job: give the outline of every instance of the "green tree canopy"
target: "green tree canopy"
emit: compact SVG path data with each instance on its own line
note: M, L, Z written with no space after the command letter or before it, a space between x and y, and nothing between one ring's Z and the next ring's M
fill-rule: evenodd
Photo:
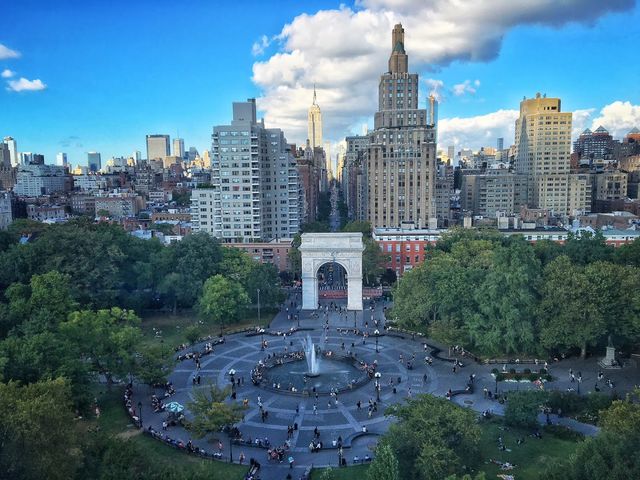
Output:
M398 461L391 447L387 444L383 443L376 448L375 457L370 467L367 471L367 480L400 480Z
M241 313L249 302L249 297L240 282L225 277L219 274L211 277L205 282L198 305L199 312L203 319L211 323L220 325L221 331L225 324L237 321Z
M194 389L193 394L194 400L187 405L194 418L187 428L199 439L211 433L218 433L223 427L232 425L243 419L243 408L241 404L237 402L224 402L229 395L230 389L220 389L215 385L211 384L204 388L200 388Z
M451 474L464 473L464 469L477 461L480 430L475 421L475 416L473 412L459 407L444 399L426 395L421 395L405 404L393 406L388 409L387 414L395 416L399 421L392 425L383 440L394 451L399 463L400 478L410 478L420 480L439 480Z

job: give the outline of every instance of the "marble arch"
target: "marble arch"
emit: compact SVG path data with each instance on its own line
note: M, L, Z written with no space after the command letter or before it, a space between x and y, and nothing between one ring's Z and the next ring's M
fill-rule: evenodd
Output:
M346 271L348 286L348 298L347 309L352 310L363 310L362 291L362 254L365 249L362 238L362 233L303 233L301 237L300 249L302 262L302 308L308 310L318 309L318 285L317 274L320 267L329 262L335 262L343 266Z

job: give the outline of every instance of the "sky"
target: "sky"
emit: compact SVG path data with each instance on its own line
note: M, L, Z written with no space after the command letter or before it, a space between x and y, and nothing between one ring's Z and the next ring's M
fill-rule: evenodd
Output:
M43 153L47 163L54 163L56 152L67 152L71 164L86 164L87 151L100 151L104 160L145 150L145 135L159 133L184 138L186 147L195 146L200 152L209 147L212 126L231 122L231 103L254 97L268 127L282 127L288 140L302 145L306 139L307 110L311 102L314 82L323 116L325 138L335 143L372 125L376 108L379 75L387 70L393 24L403 22L410 71L420 73L421 107L430 92L439 98L438 148L495 146L497 137L504 137L506 146L513 142L514 123L521 99L539 92L562 99L563 111L574 111L574 133L602 125L618 138L640 123L640 68L637 63L637 47L640 43L640 4L635 0L357 0L351 2L278 0L211 1L129 0L56 0L0 0L4 14L0 31L0 136L14 136L19 150Z

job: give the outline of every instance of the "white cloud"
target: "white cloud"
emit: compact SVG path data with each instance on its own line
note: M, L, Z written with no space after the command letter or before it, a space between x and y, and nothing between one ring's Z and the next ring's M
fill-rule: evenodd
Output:
M15 74L16 73L8 69L4 69L0 74L1 77L7 79L5 78L10 78L14 76Z
M377 103L377 90L379 75L387 70L387 61L391 48L391 31L395 23L402 22L405 29L411 71L432 70L455 61L488 61L498 56L503 38L510 30L520 25L535 24L557 27L570 22L592 22L608 12L625 10L633 6L635 0L562 0L431 0L359 0L355 9L344 6L334 10L321 10L315 13L298 15L273 38L280 43L280 50L262 61L254 62L253 81L263 92L258 105L269 125L283 127L290 141L303 142L306 138L306 111L312 100L311 89L314 82L318 87L318 101L323 111L326 138L341 139L359 119L373 116ZM262 53L266 47L262 38L254 47L254 53ZM477 89L480 81L470 83L466 88Z
M632 128L636 127L640 128L640 105L633 105L628 101L616 101L603 107L599 116L592 121L592 131L602 125L605 128L616 138L623 138Z
M477 89L480 85L480 81L476 79L475 81L467 80L460 84L455 84L452 89L455 96L462 96L468 93L474 95L477 91Z
M15 80L10 80L6 83L8 84L7 90L16 92L27 91L38 91L46 89L47 85L43 83L40 79L29 80L23 77L19 78L21 79Z
M0 44L0 60L2 60L14 58L18 58L21 56L20 52L11 49L2 44Z
M260 41L254 42L254 43L252 47L252 55L257 56L262 55L268 47L270 45L271 41L266 35L262 35Z
M444 96L443 92L444 88L444 82L441 80L431 78L427 78L424 82L429 88L429 95L433 95L440 103L443 100Z
M457 117L440 119L438 126L438 144L440 149L450 145L478 149L483 146L495 146L497 137L503 137L507 146L514 140L515 121L519 114L519 110L497 110L499 111L472 117Z

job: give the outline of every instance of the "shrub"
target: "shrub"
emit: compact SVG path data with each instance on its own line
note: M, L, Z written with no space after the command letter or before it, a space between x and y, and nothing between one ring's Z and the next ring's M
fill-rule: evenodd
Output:
M561 425L545 425L543 428L544 431L549 434L554 436L559 439L564 440L575 441L579 441L583 439L584 435L579 432L573 430L568 427Z
M538 425L537 418L541 407L547 397L546 392L538 391L517 391L515 392L510 392L505 410L505 422L510 425L520 427L531 428Z
M188 327L184 330L185 336L187 340L190 344L192 344L196 343L199 338L201 337L201 333L199 327L194 325Z
M509 371L509 373L514 374L516 373L516 369L514 368L510 368Z
M547 374L547 369L543 368L540 368L539 373L543 375Z
M527 368L524 369L524 374L531 374L531 369Z
M492 374L497 375L499 374L499 370L497 368L493 368L491 371Z
M538 380L539 376L538 374L534 373L530 373L528 376L529 381L533 382L537 380Z
M522 380L522 375L520 374L515 374L513 378L514 380L518 382Z

